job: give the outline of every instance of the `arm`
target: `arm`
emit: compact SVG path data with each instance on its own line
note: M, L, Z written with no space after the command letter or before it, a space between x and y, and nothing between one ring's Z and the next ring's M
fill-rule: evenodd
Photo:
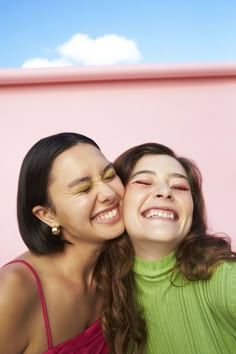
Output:
M30 322L32 315L35 302L34 289L30 281L24 273L17 270L16 266L8 266L1 269L0 274L0 353L16 354L23 353L29 344L30 338L29 332L30 328Z
M230 301L229 299L230 306L230 310L232 317L233 324L235 329L235 335L236 333L236 260L230 264L231 266L231 272L230 285L231 289L230 289L229 293Z
M209 285L211 284L214 286L210 286L211 290L212 308L215 313L224 323L225 329L228 325L234 332L236 338L236 261L232 261L230 262L225 262L218 267L213 275L212 280L209 281Z

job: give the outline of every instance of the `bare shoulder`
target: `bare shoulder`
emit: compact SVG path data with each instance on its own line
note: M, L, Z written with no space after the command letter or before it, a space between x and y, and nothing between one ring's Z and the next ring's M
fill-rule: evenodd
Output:
M14 298L15 297L19 298L19 294L22 293L22 297L29 297L35 293L36 287L31 285L35 283L35 281L31 271L22 263L18 262L16 263L11 263L6 265L0 269L0 292L1 296L5 294Z
M30 321L38 302L38 294L35 280L28 268L24 265L20 263L14 263L5 266L0 269L0 326L1 330L0 343L0 352L19 352L27 346L28 337L27 332L27 328L29 328Z

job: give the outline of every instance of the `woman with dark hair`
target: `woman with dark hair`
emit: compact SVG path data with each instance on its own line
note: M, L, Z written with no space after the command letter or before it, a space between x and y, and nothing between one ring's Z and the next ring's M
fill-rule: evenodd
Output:
M75 353L100 354L111 353L124 354L131 342L140 354L144 340L143 321L132 302L128 300L125 284L121 280L129 272L132 265L132 254L124 241L120 236L125 229L121 213L121 202L124 192L123 186L112 165L104 156L95 142L86 136L74 133L61 133L41 139L29 151L23 161L19 178L17 204L18 223L22 238L29 250L3 267L0 271L0 353L8 354L23 353Z
M128 286L130 295L135 294L137 302L142 308L147 324L147 348L145 353L152 354L162 353L167 354L223 354L236 353L236 253L231 250L230 241L226 236L208 233L205 206L202 190L202 179L201 174L195 163L188 159L178 156L169 148L160 144L148 143L131 148L118 157L113 165L125 186L126 191L123 203L123 215L127 233L132 243L136 257L134 263L133 273L134 279Z

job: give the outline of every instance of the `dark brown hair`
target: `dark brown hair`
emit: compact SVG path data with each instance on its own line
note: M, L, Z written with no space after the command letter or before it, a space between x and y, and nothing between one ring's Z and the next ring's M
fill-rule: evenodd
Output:
M155 143L146 143L131 148L126 151L117 158L114 163L115 168L123 183L126 185L135 166L138 160L147 155L167 155L172 157L180 163L186 172L189 180L194 206L192 223L190 231L186 237L182 241L176 250L177 264L183 274L190 280L202 279L206 279L210 278L213 272L218 265L224 261L229 261L236 260L236 253L231 250L230 240L227 235L210 234L207 229L207 222L205 204L202 189L202 176L196 164L190 159L182 157L176 155L173 150L161 144Z

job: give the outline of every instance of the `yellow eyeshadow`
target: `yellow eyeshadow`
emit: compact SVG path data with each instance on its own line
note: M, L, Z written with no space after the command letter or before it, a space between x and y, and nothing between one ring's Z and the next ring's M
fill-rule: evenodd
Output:
M114 167L113 169L112 167L108 169L103 176L103 179L109 178L113 176L114 174L115 176L115 172Z
M92 187L92 183L87 183L87 182L85 183L81 183L77 186L76 191L76 193L82 193L88 190L88 189Z

